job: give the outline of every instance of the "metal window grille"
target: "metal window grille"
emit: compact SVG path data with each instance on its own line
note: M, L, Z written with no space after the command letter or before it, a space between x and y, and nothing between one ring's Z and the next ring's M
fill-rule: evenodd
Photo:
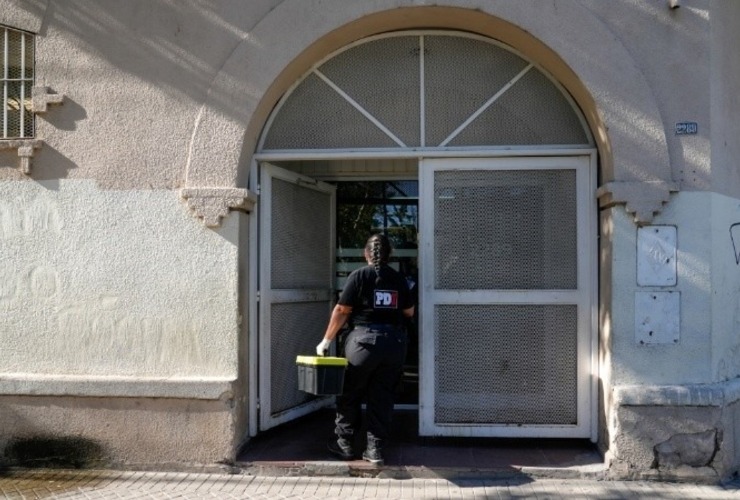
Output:
M592 145L592 138L579 111L566 92L534 64L504 46L474 36L429 33L425 35L388 35L360 42L318 65L279 103L260 146L261 151L313 149L436 148L546 145L585 147Z
M2 62L2 120L0 124L1 134L0 139L28 138L34 136L34 116L32 110L32 89L34 78L34 40L33 35L16 30L0 27L0 58Z

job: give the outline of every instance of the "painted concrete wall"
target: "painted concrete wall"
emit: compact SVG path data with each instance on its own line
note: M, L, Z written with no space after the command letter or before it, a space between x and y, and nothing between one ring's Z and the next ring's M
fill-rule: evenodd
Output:
M685 191L674 195L650 227L675 227L677 232L677 282L675 286L640 286L638 282L637 228L623 210L616 209L610 212L614 227L611 266L621 271L612 276L611 329L612 382L616 385L644 384L651 385L711 383L725 381L740 376L740 364L737 360L740 352L740 340L736 334L740 317L738 297L740 289L740 270L737 253L740 249L740 223L740 201L718 194ZM636 294L642 292L668 292L680 294L680 331L675 342L640 343L636 321L635 306Z
M740 97L737 83L740 78L740 64L735 49L740 43L740 32L737 28L740 24L740 5L736 2L712 2L712 18L721 22L712 22L711 37L711 90L712 94L711 111L712 144L711 161L713 167L712 190L724 194L738 198L737 187L740 182L740 143L737 139L740 135L740 123L737 119L740 113Z
M238 170L248 166L241 152L244 130L274 104L274 81L287 87L295 78L281 82L281 72L299 72L313 61L299 57L308 48L318 44L314 60L360 36L385 29L373 23L354 35L330 35L343 26L387 11L413 27L415 17L426 22L422 9L407 12L403 7L417 5L408 1L341 2L341 9L325 4L315 7L306 2L253 2L247 10L238 2L222 1L203 6L186 3L143 2L124 5L113 1L59 3L3 1L0 23L38 29L37 83L69 96L66 104L41 118L37 135L48 143L35 160L36 178L95 178L103 187L176 187L186 184L185 175L192 174L192 185L226 185L233 183ZM528 2L489 1L480 11L518 26L555 51L594 97L612 142L617 179L673 178L689 189L704 189L711 185L708 172L710 117L710 47L723 47L735 31L714 26L710 31L710 8L720 9L731 23L733 7L718 7L705 0L684 1L680 9L669 10L663 2L539 2L536 9ZM676 121L698 121L700 134L686 138L673 135ZM444 3L453 8L479 8L475 2L459 0ZM307 28L286 33L276 26L293 26L299 18ZM712 71L732 75L733 66L713 64ZM0 165L14 165L13 155L2 153ZM207 132L200 127L211 124L211 114L218 115L217 126ZM114 144L98 147L112 134L119 138ZM627 88L632 94L614 93L610 86ZM200 172L199 162L203 162L211 173ZM435 23L456 23L455 16ZM656 150L667 144L664 157ZM193 136L194 131L205 134L202 140ZM470 29L484 31L479 22ZM469 21L459 14L458 24ZM2 174L14 177L12 168Z
M3 345L0 378L2 399L0 450L30 450L39 439L71 447L66 453L76 456L96 449L95 456L86 456L84 465L133 464L210 464L231 460L246 431L246 382L243 372L245 347L240 337L239 278L240 217L231 217L217 230L209 229L194 218L175 190L101 190L94 181L62 179L58 181L1 181L0 188L0 333Z
M740 362L740 340L737 336L740 282L737 253L740 224L740 200L711 192L683 191L674 195L652 224L640 229L676 228L676 285L640 286L638 229L623 208L613 208L601 213L610 231L603 233L609 240L602 257L611 264L610 287L602 281L603 297L609 304L608 321L604 322L602 354L606 362L602 367L606 388L603 393L605 412L601 433L611 474L621 477L675 479L718 480L737 470L737 402L740 398ZM677 304L667 312L659 307L652 307L641 313L638 306L639 295L672 295ZM649 322L659 338L650 342L640 335L641 322ZM658 332L678 319L675 335L660 336Z
M56 439L82 435L101 448L108 460L132 463L212 463L231 460L246 431L245 343L240 334L246 308L239 302L246 285L240 283L239 260L246 260L247 216L233 216L216 229L206 228L190 211L175 188L184 186L191 131L214 74L252 24L271 6L254 3L244 10L238 2L211 2L206 6L160 3L0 1L0 24L36 32L36 83L66 96L62 104L37 117L37 136L46 142L34 156L31 177L19 172L16 150L0 150L0 275L0 333L5 347L0 364L0 392L27 397L3 402L1 448L43 436ZM45 396L49 411L38 412L39 402L28 397Z
M174 191L102 191L91 181L62 180L31 182L0 182L0 232L3 263L0 291L0 327L4 336L3 372L103 376L146 376L159 377L196 376L236 378L237 312L237 219L230 219L216 232L197 223Z
M36 75L36 85L45 85L67 96L64 104L37 121L37 136L47 142L34 161L34 179L80 178L96 180L101 187L121 189L132 188L155 189L183 186L192 129L215 74L252 27L273 6L268 2L251 2L248 9L241 2L223 1L206 3L86 1L57 3L5 1L0 3L0 23L12 26L15 19L33 17L41 21L19 23L32 29L38 25ZM218 112L228 115L239 111L233 103L221 102ZM14 166L17 160L4 153L0 158L0 166ZM217 140L210 146L215 150L237 147ZM13 169L3 169L2 177L18 178Z

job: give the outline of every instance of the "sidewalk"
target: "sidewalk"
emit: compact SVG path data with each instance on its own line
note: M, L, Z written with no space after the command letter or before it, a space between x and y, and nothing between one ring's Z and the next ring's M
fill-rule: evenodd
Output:
M740 498L740 480L721 486L647 482L626 482L572 479L534 479L523 477L502 480L474 479L453 481L445 479L418 478L403 480L385 478L254 476L241 473L176 473L101 471L38 470L34 471L7 471L0 475L0 495L13 499L264 499L339 499L344 500L381 498L387 500L404 499L504 499L508 498L561 499L719 499Z
M416 412L399 412L395 419L393 440L386 454L386 465L375 467L361 460L345 462L334 459L326 449L326 440L332 436L333 412L327 409L263 433L249 442L232 466L216 466L177 472L39 469L0 469L0 497L18 499L271 499L441 499L464 498L487 499L526 498L539 499L740 499L740 478L722 485L687 482L619 481L605 480L604 460L589 440L426 439L418 437Z

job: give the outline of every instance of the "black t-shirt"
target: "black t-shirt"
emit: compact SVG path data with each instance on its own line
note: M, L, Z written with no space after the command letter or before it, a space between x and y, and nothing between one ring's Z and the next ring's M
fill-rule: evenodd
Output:
M405 277L390 267L384 266L381 273L383 279L379 286L375 285L377 275L373 266L366 266L352 272L348 278L345 286L340 295L338 304L353 307L350 321L355 325L378 323L401 325L404 317L402 311L414 305Z

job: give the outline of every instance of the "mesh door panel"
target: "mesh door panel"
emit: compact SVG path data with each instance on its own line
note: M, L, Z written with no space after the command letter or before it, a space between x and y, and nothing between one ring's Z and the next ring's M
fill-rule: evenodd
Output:
M264 145L264 149L327 149L356 147L360 148L381 147L397 147L396 143L349 103L339 94L317 76L309 75L286 101L272 124Z
M328 288L331 282L331 229L328 223L332 208L329 194L275 178L273 182L272 213L272 265L271 280L273 289L295 289Z
M301 404L315 397L298 390L298 379L295 361L297 355L313 355L318 339L322 338L328 317L328 307L327 302L303 302L293 303L272 304L271 313L271 411L273 415Z
M441 424L529 424L572 425L577 423L577 305L437 305L435 309L435 349L437 353L435 385L435 422Z
M425 104L427 121L426 128L426 146L438 146L460 125L527 65L527 62L517 55L495 45L474 39L446 36L426 36L425 41Z
M589 143L589 139L571 105L558 88L543 74L535 69L531 69L448 144L452 146L501 145L570 144L576 145Z
M577 227L574 170L528 170L508 171L482 170L468 171L453 170L436 172L434 178L435 231L434 240L435 288L440 289L575 289L577 285Z
M408 146L420 146L420 105L419 38L415 36L382 39L364 44L344 52L324 64L318 69L397 136Z

